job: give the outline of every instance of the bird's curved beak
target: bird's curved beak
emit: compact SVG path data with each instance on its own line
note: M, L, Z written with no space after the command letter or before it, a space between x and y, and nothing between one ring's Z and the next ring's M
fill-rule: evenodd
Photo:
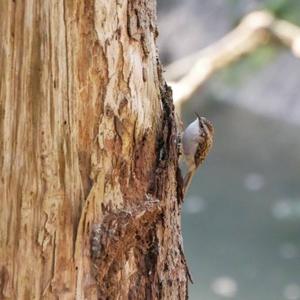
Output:
M196 116L200 121L202 117L196 112L194 112Z

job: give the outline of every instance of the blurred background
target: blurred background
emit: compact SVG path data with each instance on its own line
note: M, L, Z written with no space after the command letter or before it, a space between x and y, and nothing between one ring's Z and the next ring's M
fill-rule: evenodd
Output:
M215 130L215 145L209 156L194 178L184 204L182 221L185 252L194 281L190 288L190 299L211 300L228 299L251 300L300 300L300 59L294 57L289 49L274 43L261 47L250 55L216 73L182 108L182 116L185 126L194 119L193 112L196 111L214 122ZM300 0L294 0L163 0L158 0L159 45L160 57L165 66L172 62L202 49L217 41L236 26L242 17L254 10L267 9L278 17L300 26Z

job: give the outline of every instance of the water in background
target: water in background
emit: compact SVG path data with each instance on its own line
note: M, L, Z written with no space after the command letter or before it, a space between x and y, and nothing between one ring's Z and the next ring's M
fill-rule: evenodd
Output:
M190 299L197 300L237 299L242 300L300 300L300 132L300 127L285 122L284 117L282 120L270 119L257 115L233 105L224 104L211 100L205 105L195 104L196 110L213 121L215 128L215 145L209 156L194 178L184 205L182 222L185 251L195 284L190 285ZM193 115L186 113L185 119L191 121Z

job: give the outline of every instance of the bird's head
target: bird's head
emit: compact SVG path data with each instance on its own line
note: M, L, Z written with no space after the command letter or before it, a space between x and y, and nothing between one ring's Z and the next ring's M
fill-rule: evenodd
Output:
M201 135L205 138L206 137L210 139L212 142L214 133L214 128L212 124L209 120L204 117L201 116L197 113L195 113L199 123L199 127L201 131Z

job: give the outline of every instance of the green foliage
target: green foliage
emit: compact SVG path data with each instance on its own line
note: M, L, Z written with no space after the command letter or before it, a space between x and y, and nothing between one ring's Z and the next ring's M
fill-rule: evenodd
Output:
M291 22L297 25L300 25L300 0L260 0L262 1L257 1L251 6L253 10L262 10L264 9L269 11L277 17ZM251 0L243 0L245 1L237 0L228 0L228 5L231 9L231 17L234 28L240 21L242 17L243 18L246 13L251 12L243 5L253 3L255 1Z
M276 17L284 19L294 23L298 25L300 25L300 1L298 0L267 0L266 3L266 9L270 10Z

